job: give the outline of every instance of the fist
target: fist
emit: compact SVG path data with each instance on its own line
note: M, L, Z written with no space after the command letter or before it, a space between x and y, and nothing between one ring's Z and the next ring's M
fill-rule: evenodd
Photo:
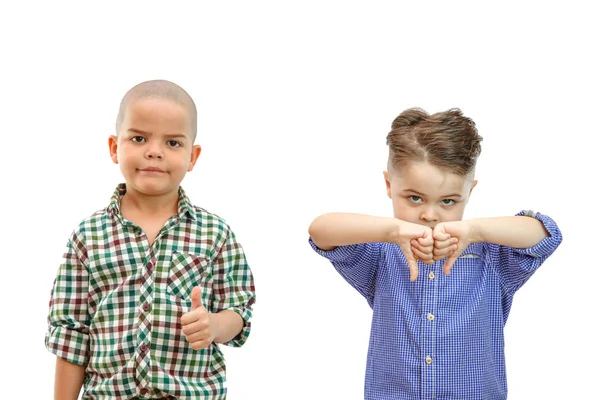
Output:
M190 346L195 350L206 348L213 342L215 336L213 331L213 327L211 323L211 313L202 305L201 298L201 291L200 287L194 287L191 294L191 299L192 303L191 310L183 315L181 318L182 330Z
M470 239L471 233L470 224L466 221L453 221L440 223L433 228L434 248L434 259L441 259L447 257L444 266L444 274L449 275L453 265L458 258L466 249L471 242Z
M416 224L403 221L400 226L399 233L396 244L398 245L406 258L410 274L410 281L415 281L418 276L418 268L417 259L425 263L429 264L433 264L433 256L434 242L432 229L426 226Z

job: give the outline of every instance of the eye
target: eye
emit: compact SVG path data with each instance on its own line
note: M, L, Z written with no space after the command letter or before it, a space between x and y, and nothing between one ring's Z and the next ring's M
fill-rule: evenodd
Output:
M135 136L131 138L132 141L136 143L143 143L145 140L145 138L141 136Z
M174 140L171 140L167 141L167 144L171 147L180 147L182 146L180 142Z
M444 206L450 206L455 204L455 200L449 199L445 199L441 201Z
M409 201L413 202L414 203L421 203L422 201L421 197L414 195L410 195L412 196L408 196Z

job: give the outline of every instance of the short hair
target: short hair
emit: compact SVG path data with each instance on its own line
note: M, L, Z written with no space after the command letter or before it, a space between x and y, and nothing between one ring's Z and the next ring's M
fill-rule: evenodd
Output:
M389 147L388 169L405 166L408 162L425 161L441 169L463 176L474 172L477 160L481 152L480 142L484 139L479 135L473 120L463 115L461 109L455 108L430 115L421 108L411 108L404 111L394 119L391 131L387 134L386 143Z
M174 102L180 105L186 109L190 118L192 134L193 139L195 140L197 131L197 111L196 106L192 98L185 90L175 83L165 80L149 80L138 84L131 88L124 96L121 101L116 122L116 129L117 135L124 119L127 108L131 101L153 97L166 99Z

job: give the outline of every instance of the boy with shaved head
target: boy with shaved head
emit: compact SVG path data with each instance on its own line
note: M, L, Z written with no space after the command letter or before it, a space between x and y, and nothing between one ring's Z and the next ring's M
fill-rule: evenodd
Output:
M57 356L54 399L77 399L83 385L83 399L226 399L224 357L218 345L243 346L250 333L250 323L255 296L253 277L242 248L228 224L220 217L192 204L180 185L186 173L192 170L201 152L200 145L194 144L197 127L197 111L193 100L184 89L169 81L157 80L139 83L126 93L121 103L116 125L116 135L109 137L110 158L119 166L125 182L118 185L108 206L83 220L70 236L65 254L52 288L45 347Z

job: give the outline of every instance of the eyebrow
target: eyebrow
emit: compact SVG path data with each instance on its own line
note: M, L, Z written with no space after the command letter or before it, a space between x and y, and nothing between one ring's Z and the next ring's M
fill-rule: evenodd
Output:
M145 135L148 136L154 135L150 132L149 132L134 128L130 128L129 127L128 132L132 133ZM174 134L167 134L166 136L170 138L187 138L186 134L180 133L176 133Z
M406 189L402 191L405 192L411 192L416 194L422 197L427 197L426 195L417 191L413 189ZM447 194L449 195L440 196L443 198L456 197L460 198L463 196L460 194Z

